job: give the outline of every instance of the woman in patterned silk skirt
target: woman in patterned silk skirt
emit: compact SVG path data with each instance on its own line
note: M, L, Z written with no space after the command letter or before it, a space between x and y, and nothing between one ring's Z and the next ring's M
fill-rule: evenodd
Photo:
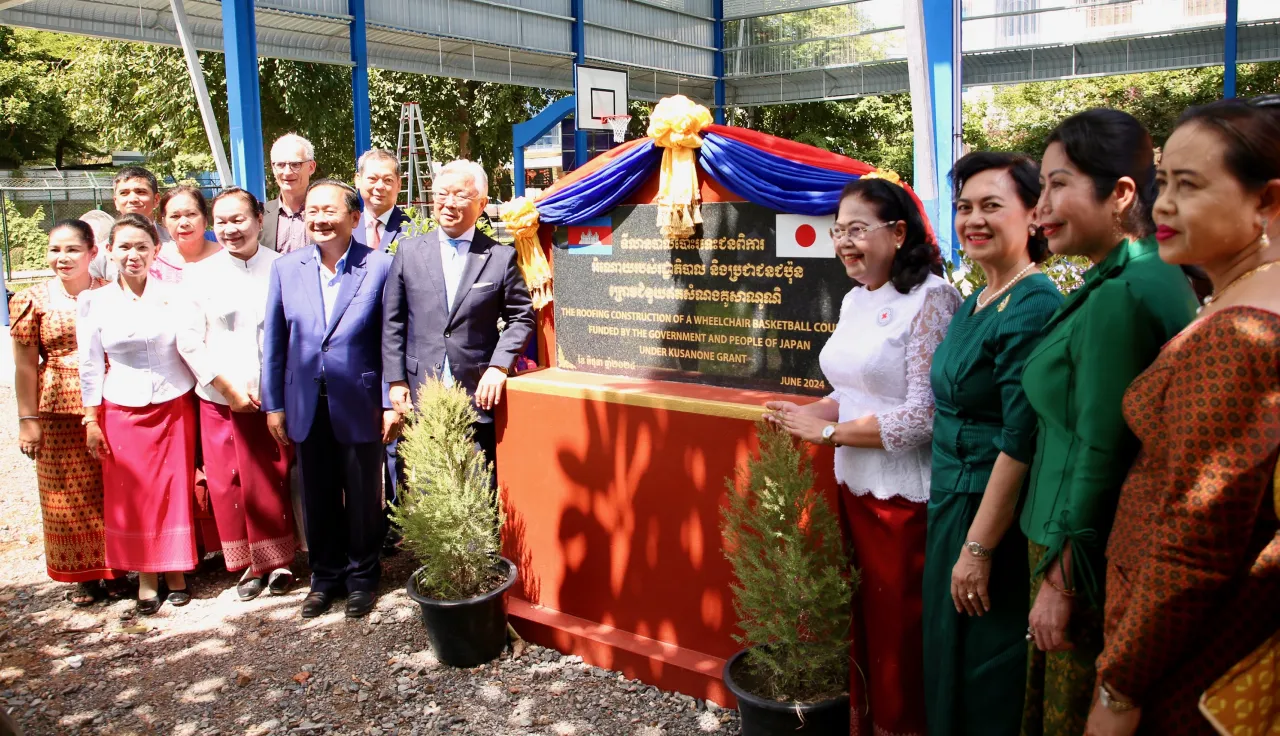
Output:
M49 577L56 581L78 584L70 598L78 606L91 605L103 591L100 581L123 578L124 573L109 569L104 562L103 493L100 464L86 451L76 350L75 324L78 295L103 283L90 277L89 266L97 250L90 226L76 219L58 222L49 234L48 263L58 276L17 294L10 305L15 358L20 450L35 459L43 523L46 564Z
M838 324L819 356L823 374L833 390L828 397L800 406L792 402L769 402L770 419L801 440L835 446L835 470L847 536L861 577L852 615L851 735L922 736L926 731L923 674L922 592L934 403L929 366L961 300L958 292L940 276L941 260L937 245L928 237L918 208L902 185L867 176L844 187L831 237L853 286L842 301Z
M1108 547L1104 647L1097 661L1100 687L1085 731L1093 736L1212 735L1216 731L1197 711L1198 698L1213 681L1272 635L1280 624L1280 530L1273 501L1280 433L1280 247L1269 242L1267 228L1280 217L1280 113L1232 99L1185 112L1166 145L1157 174L1160 193L1153 209L1162 261L1202 267L1214 284L1214 295L1196 320L1163 348L1155 362L1133 382L1124 399L1124 415L1143 447L1124 485ZM1234 705L1237 712L1248 713L1247 701ZM1273 733L1265 727L1247 733Z

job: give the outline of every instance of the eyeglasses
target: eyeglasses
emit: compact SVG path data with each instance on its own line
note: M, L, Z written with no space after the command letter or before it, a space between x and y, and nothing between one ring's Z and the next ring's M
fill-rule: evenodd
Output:
M271 162L272 170L278 172L283 172L287 170L291 172L298 172L305 164L310 162L309 159L304 161L275 161Z
M856 241L864 239L868 234L877 230L897 224L898 221L890 221L871 226L865 226L857 225L846 228L840 226L836 226L829 229L829 234L833 242L840 241L847 238Z
M441 192L433 192L433 201L438 204L449 204L451 201L460 205L466 205L473 201L475 197L462 194Z

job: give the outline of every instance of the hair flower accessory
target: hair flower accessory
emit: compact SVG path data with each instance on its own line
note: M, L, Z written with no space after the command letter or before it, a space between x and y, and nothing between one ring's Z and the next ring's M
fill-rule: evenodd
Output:
M902 183L901 177L895 171L888 169L877 169L864 175L860 178L867 179L880 179L901 187Z

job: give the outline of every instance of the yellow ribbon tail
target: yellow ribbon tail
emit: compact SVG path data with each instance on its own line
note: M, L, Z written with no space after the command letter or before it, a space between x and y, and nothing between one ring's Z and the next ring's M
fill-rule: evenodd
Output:
M701 223L700 198L694 149L683 147L664 148L661 167L659 191L656 200L658 205L657 226L664 238L684 238L693 234L696 225Z
M520 269L532 299L534 308L539 309L552 302L552 271L539 242L538 233L540 218L532 201L524 197L513 199L501 209L500 216L504 223L514 236L517 253L517 264Z

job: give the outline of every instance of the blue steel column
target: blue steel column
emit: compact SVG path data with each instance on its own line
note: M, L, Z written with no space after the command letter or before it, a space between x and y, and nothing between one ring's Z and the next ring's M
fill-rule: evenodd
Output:
M265 200L264 145L261 118L261 109L253 0L223 0L222 9L231 159L235 183Z
M938 193L936 211L932 212L934 228L944 257L956 258L956 253L952 252L953 234L953 197L947 178L958 153L955 149L956 115L961 102L957 95L960 51L957 47L958 27L961 19L954 0L923 0L923 23L933 105L934 143L936 150Z
M1232 98L1236 96L1237 66L1238 0L1226 0L1226 13L1224 35L1224 98Z
M725 72L723 4L723 0L713 0L714 25L713 32L716 50L714 60L714 117L715 123L723 125L725 121Z
M365 0L348 0L349 13L352 17L349 34L351 59L354 64L352 72L352 88L355 154L356 160L371 147L371 117L368 78L368 58L366 36Z
M585 63L585 0L572 0L572 11L574 22L572 33L572 47L575 54L575 63L580 65ZM587 132L581 128L581 122L575 114L575 127L574 146L575 150L574 161L575 168L579 168L586 163L587 149Z

